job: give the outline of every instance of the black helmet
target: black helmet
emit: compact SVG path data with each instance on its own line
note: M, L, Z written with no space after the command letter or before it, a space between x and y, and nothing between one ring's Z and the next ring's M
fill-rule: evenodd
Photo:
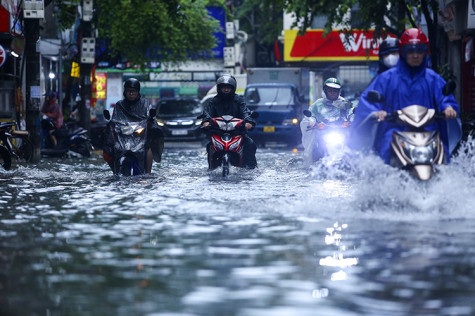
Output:
M237 85L237 81L236 80L233 76L228 74L223 75L217 79L216 84L217 82L217 88L218 96L222 98L229 99L233 98L234 97ZM227 93L222 93L222 87L225 86L230 86L231 88L231 92Z
M390 37L388 37L382 41L379 48L379 56L386 55L392 52L399 52L399 40L396 38Z
M140 91L140 84L139 80L138 80L134 78L128 78L124 83L124 91L129 88L130 89L137 89L139 93Z

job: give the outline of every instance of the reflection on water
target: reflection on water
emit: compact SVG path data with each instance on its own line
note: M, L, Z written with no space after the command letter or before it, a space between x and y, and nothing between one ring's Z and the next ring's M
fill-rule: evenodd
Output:
M450 166L442 166L437 177L428 183L419 183L405 173L384 165L375 157L354 157L348 161L322 161L309 168L299 163L300 153L267 149L258 151L259 170L233 170L229 181L224 181L218 172L208 172L203 148L194 146L187 148L168 148L161 164L154 167L152 175L132 178L114 177L99 158L84 160L45 160L36 167L19 167L11 171L0 171L1 200L0 233L0 314L11 315L306 315L475 315L474 257L475 225L473 207L475 196L472 184L475 176L471 154L456 158Z

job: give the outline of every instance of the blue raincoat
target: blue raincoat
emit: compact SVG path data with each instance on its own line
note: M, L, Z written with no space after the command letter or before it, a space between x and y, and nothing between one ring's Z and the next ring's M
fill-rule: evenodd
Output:
M389 113L411 105L419 105L429 108L434 108L442 113L449 105L459 114L459 107L453 95L443 96L442 89L446 83L444 79L432 70L426 67L426 62L418 67L411 67L401 58L396 66L378 75L362 94L357 108L351 130L352 142L352 148L359 150L373 148L385 162L389 164L390 156L390 143L393 132L407 130L404 126L396 123L383 121L379 123L371 118L374 112L383 110ZM459 118L435 122L427 126L425 130L439 130L448 158L461 138L462 134L461 122ZM385 102L376 104L368 102L367 95L370 90L375 90L382 94Z

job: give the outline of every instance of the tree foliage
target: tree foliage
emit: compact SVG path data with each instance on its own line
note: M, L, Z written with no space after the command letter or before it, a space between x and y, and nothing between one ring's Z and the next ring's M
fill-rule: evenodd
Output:
M169 0L165 1L159 0L101 0L95 2L97 7L97 27L99 31L99 37L106 37L109 41L110 49L124 56L128 61L142 66L154 59L162 62L167 61L171 62L184 61L192 55L199 55L205 53L210 53L215 44L215 38L212 32L221 31L218 22L210 17L206 9L207 5L224 6L223 0Z

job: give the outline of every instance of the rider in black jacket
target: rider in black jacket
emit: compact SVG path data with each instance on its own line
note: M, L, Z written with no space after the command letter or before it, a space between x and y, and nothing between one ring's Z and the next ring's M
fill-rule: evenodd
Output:
M236 79L230 75L223 75L217 79L217 88L218 94L208 102L204 106L203 112L204 116L202 124L203 127L208 127L213 117L219 117L225 115L229 115L244 120L246 130L250 130L256 125L255 121L251 118L251 112L247 107L242 96L238 95L235 93L237 85ZM257 165L255 154L257 147L252 139L247 134L243 136L244 153L243 154L244 164L247 168L254 169ZM208 155L211 143L208 143L207 147Z
M134 78L129 78L124 83L124 98L115 104L111 121L135 122L144 120L148 118L149 112L152 106L146 99L141 98L140 91L140 82ZM155 119L153 119L148 143L146 145L147 149L145 168L145 173L151 173L152 161L161 162L161 156L163 151L164 143L163 135L158 127ZM114 172L113 163L114 159L113 155L114 141L110 128L106 128L105 145L103 151L104 158Z

